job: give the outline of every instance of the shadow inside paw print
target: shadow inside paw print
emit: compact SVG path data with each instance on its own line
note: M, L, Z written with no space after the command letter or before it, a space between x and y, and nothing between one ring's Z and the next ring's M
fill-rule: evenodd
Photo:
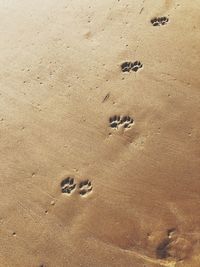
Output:
M133 118L132 118L129 116L123 116L121 120L121 123L124 128L130 128L134 122Z
M132 62L125 62L121 64L121 68L122 72L130 72L131 68Z
M140 61L136 61L134 62L125 62L121 64L121 68L122 72L130 72L131 70L135 72L136 72L141 68L143 67L142 63Z
M131 68L131 70L136 72L141 68L143 67L142 63L139 61L134 61L136 62L132 63Z
M65 178L63 181L62 179L61 186L61 191L62 193L71 194L74 189L75 189L76 185L74 182L74 178L69 177Z
M91 181L87 180L83 180L85 181L81 181L79 185L79 193L82 197L83 196L91 192L93 188L92 185Z
M134 123L134 119L129 116L120 116L116 115L112 117L110 117L109 122L111 128L118 129L120 127L126 128L130 128Z
M116 116L110 117L109 121L110 123L110 127L113 128L119 128L117 127L121 124L121 120L120 116L114 115Z
M169 21L170 20L166 17L157 17L159 18L156 17L152 19L151 22L153 26L159 26L166 25Z

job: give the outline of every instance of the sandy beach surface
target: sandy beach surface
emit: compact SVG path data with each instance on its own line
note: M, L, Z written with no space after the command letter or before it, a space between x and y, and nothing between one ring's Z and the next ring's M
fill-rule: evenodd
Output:
M200 267L200 84L200 30L200 0L100 0L33 0L0 0L0 154L0 267L129 267Z

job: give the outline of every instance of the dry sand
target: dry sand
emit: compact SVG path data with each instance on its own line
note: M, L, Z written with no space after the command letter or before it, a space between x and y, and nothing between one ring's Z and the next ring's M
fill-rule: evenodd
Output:
M0 0L0 7L0 70L0 148L1 154L0 171L0 267L72 267L76 266L91 267L156 267L160 266L179 267L200 267L200 150L199 146L200 104L199 88L200 48L200 4L199 0L163 0L159 1L151 0L59 0ZM143 66L138 71L122 72L121 63L139 61ZM170 20L164 25L152 26L151 18L165 16Z

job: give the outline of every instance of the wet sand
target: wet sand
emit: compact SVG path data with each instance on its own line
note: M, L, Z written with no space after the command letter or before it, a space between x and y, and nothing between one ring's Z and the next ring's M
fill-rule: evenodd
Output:
M199 1L173 0L169 1L121 0L90 1L86 0L34 1L16 0L2 1L0 3L1 30L0 47L0 147L1 154L0 169L0 266L5 267L66 267L123 267L157 267L161 266L178 267L200 267L199 243L200 239L200 166L199 129L200 121L199 66L200 42L199 19L200 5Z

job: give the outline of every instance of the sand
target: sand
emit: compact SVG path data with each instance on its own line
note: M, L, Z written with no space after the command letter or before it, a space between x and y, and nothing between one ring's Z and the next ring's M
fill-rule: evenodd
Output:
M168 0L164 1L144 0L89 0L42 0L0 0L1 31L0 46L0 147L1 154L0 169L0 267L77 267L156 267L160 266L179 267L200 267L200 151L199 147L200 103L199 87L200 47L199 17L200 5L199 0ZM125 63L127 69L120 67Z

